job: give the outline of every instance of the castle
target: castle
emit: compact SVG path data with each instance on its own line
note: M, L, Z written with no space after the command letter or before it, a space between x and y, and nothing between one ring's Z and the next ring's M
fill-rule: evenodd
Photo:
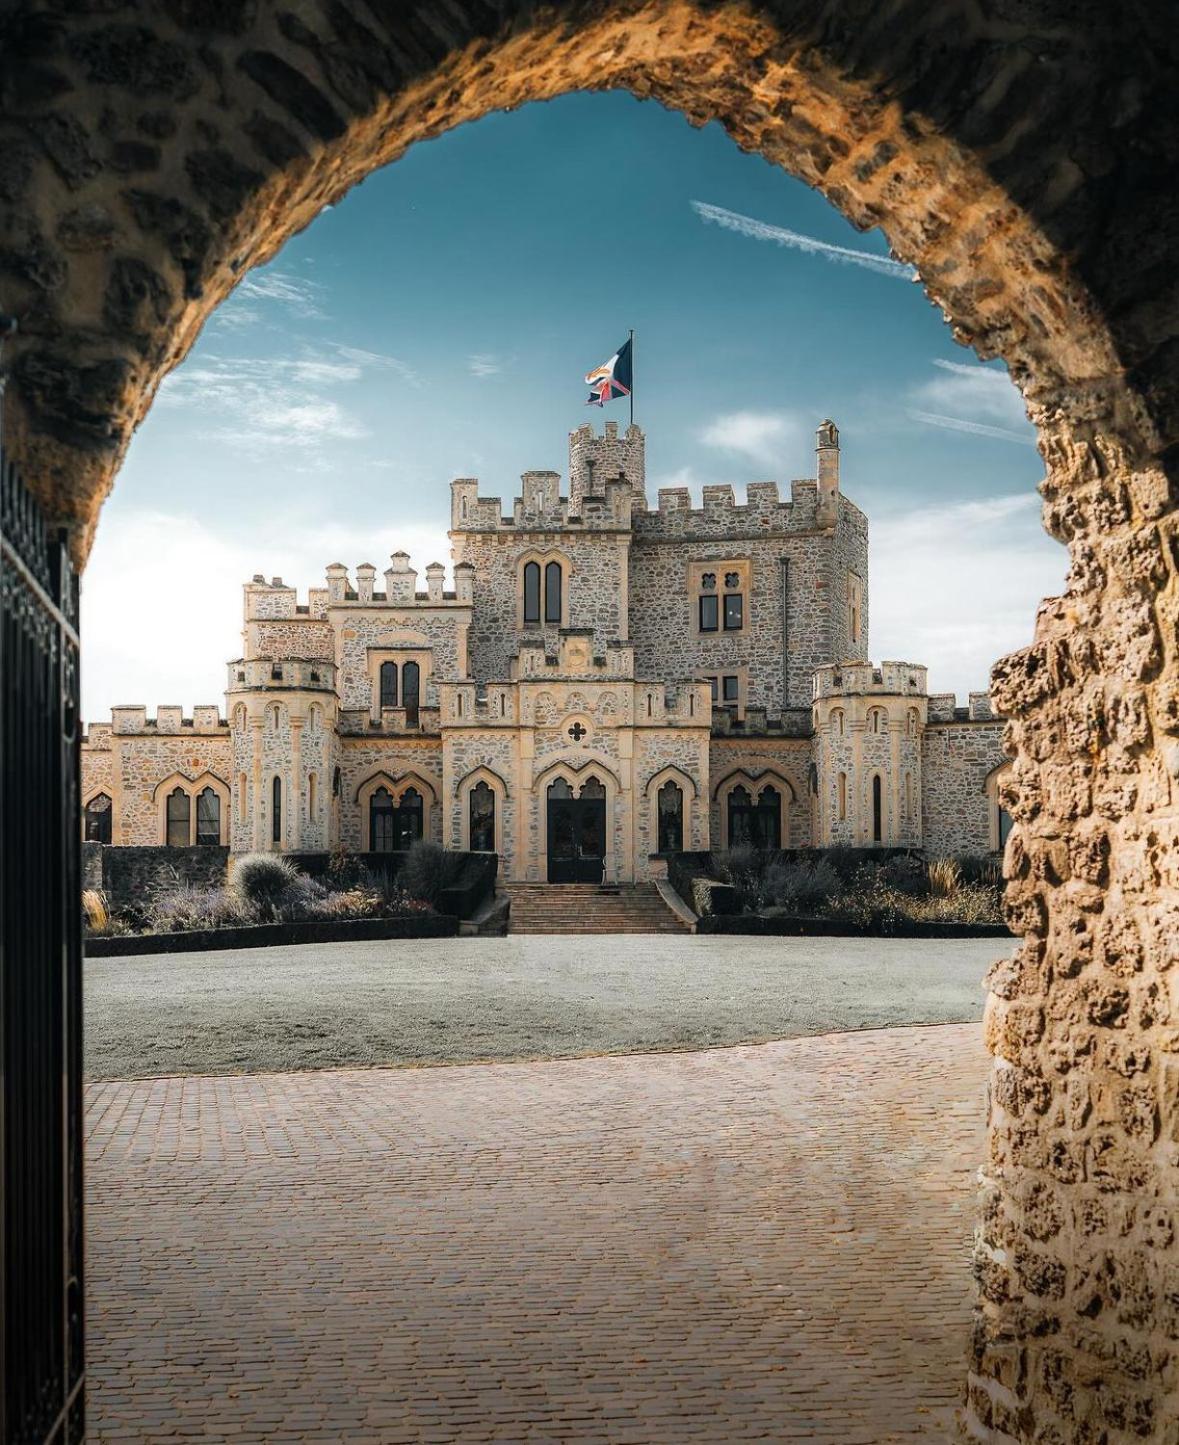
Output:
M82 748L86 838L105 843L299 852L401 850L421 836L453 848L497 851L507 880L638 881L660 875L668 853L750 842L760 846L913 846L934 855L997 850L1007 830L995 787L1005 764L1001 725L981 692L960 709L952 695L929 695L924 666L868 660L868 519L841 493L839 432L828 420L818 428L816 478L793 482L786 501L773 481L750 483L741 505L729 485L705 485L700 509L685 488L660 489L654 509L645 498L645 437L637 426L581 427L570 435L567 497L556 472L526 471L510 516L470 478L451 482L452 589L439 562L426 567L424 593L404 551L394 553L380 588L375 566L332 564L303 604L281 578L244 584L244 656L229 664L225 710L124 706L88 730Z

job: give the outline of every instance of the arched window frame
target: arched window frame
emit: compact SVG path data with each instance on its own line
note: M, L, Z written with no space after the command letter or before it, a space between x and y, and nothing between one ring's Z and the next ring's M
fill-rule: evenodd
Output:
M606 845L604 880L609 881L618 879L621 864L617 815L617 801L620 790L619 780L608 760L602 755L590 753L584 766L575 769L565 762L554 763L539 775L533 785L533 805L537 811L538 858L543 871L548 855L548 788L559 777L571 786L574 797L579 796L584 783L592 776L602 783L605 789Z
M1012 776L1013 764L1009 759L994 767L985 778L983 790L987 800L988 832L991 852L1004 852L1007 837L1015 823L1012 817L1002 805L1000 790L1004 783Z
M422 798L422 838L437 841L438 796L432 783L421 774L411 771L396 777L383 770L370 775L357 788L354 796L356 829L352 846L362 851L368 851L370 842L370 801L374 793L382 787L389 791L395 808L400 808L403 795L413 787Z
M168 834L167 797L178 788L189 797L189 822L187 846L196 846L197 830L197 800L202 791L209 787L218 798L219 846L228 846L231 815L231 790L229 784L212 772L206 771L194 778L179 772L173 773L156 785L152 795L157 811L157 835L162 845L167 845Z
M569 627L570 587L573 569L571 559L564 551L533 548L521 555L517 562L517 631L526 631L530 629ZM558 609L555 615L550 607L549 580L551 566L559 571ZM538 589L538 616L532 616L532 609L526 606L527 580L535 576ZM537 569L536 574L529 571L534 565Z
M727 775L714 786L713 795L715 806L712 831L714 846L728 847L730 838L730 794L741 785L749 792L752 806L757 806L766 787L773 787L779 795L779 807L778 848L787 848L791 846L796 815L800 815L797 790L791 780L776 769L766 769L756 774L740 769Z
M83 841L98 842L107 845L113 843L113 823L114 805L112 795L104 788L100 788L91 795L84 805L83 812ZM101 800L105 800L105 806L93 814L94 825L92 830L92 807ZM106 836L91 837L92 831Z
M660 853L660 836L659 797L661 789L670 781L680 789L682 797L682 850L691 850L701 846L697 785L689 774L679 767L672 765L661 769L648 780L645 791L647 804L648 848L652 856Z
M507 799L507 789L505 781L491 769L481 766L462 778L455 789L459 815L458 844L463 851L471 851L471 795L480 784L486 785L491 791L494 801L494 846L492 850L503 857L505 844L504 825L504 811Z

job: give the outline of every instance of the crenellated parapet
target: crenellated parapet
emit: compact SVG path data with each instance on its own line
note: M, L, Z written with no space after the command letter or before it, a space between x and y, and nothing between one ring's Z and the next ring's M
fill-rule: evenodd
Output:
M877 665L867 662L852 662L826 665L815 670L813 678L813 696L815 700L834 696L849 697L874 695L925 696L927 689L927 670L924 666L900 661L884 661Z
M91 727L91 733L106 727L107 736L147 734L164 735L182 735L187 732L213 736L229 727L216 704L194 706L192 716L184 717L182 706L174 705L160 705L154 716L149 716L145 705L124 705L112 707L110 724L96 724Z
M319 659L281 658L243 658L228 663L228 692L305 690L334 693L336 680L336 664Z

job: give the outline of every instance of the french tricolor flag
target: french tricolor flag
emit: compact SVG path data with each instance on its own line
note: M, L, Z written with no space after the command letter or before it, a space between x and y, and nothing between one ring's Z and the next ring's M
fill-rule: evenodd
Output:
M633 386L632 363L633 336L625 342L608 362L586 374L585 381L592 389L591 394L587 399L587 404L602 406L608 401L630 395Z

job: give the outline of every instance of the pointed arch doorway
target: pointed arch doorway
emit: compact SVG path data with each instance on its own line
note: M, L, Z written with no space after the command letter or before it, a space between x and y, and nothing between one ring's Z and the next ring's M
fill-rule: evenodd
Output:
M603 880L606 845L606 788L599 778L591 774L576 791L566 778L556 778L547 789L547 878L550 883L599 883Z

